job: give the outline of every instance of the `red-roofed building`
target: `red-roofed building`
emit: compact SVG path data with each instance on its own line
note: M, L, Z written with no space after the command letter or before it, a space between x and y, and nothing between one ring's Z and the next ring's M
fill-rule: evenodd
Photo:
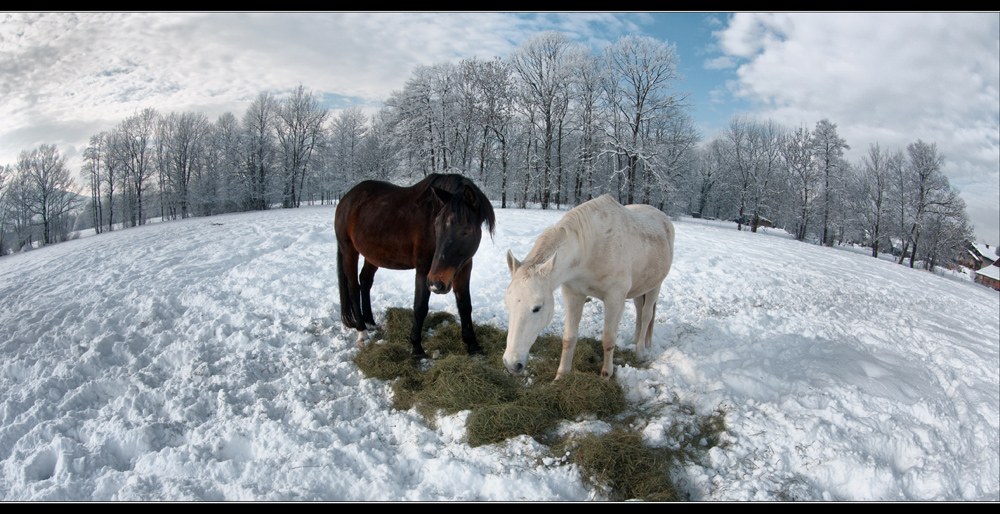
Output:
M999 267L1000 261L995 261L993 265L987 266L975 272L974 277L975 282L982 284L997 290L1000 290L1000 265Z

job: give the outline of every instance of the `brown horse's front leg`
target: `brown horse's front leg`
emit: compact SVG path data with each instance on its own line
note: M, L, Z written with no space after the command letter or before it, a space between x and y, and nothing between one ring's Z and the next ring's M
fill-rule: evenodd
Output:
M411 330L410 340L412 347L412 356L415 358L421 358L426 356L421 344L422 336L422 327L428 311L428 304L430 295L430 291L427 284L427 271L416 270L414 301L414 323Z
M463 340L467 346L467 352L471 355L484 353L482 349L477 342L471 317L471 310L470 279L472 268L472 261L470 258L457 272L453 280L453 287L460 318L462 329L462 336Z

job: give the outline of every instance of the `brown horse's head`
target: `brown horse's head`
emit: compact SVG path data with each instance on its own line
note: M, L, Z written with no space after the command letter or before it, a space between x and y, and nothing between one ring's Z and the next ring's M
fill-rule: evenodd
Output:
M481 225L487 222L491 236L494 231L495 219L492 207L487 198L471 182L465 181L452 192L436 187L431 187L440 208L434 220L435 251L427 281L429 290L438 294L447 294L451 289L455 275L466 266L478 249L482 234Z

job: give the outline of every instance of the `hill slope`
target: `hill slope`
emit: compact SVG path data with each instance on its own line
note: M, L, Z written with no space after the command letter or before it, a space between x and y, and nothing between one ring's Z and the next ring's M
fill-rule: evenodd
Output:
M357 350L353 334L340 327L332 207L320 207L183 220L90 237L0 259L0 500L581 500L600 496L582 486L576 468L545 457L544 448L526 436L498 445L470 448L462 442L462 414L440 420L437 430L426 427L417 413L391 410L387 384L363 378L350 359ZM648 369L617 369L630 398L654 413L643 431L651 445L671 445L671 422L691 414L724 410L729 433L704 461L676 473L692 499L1000 500L1000 302L996 293L972 283L952 280L841 250L815 247L772 235L741 233L728 226L680 219L674 267L662 288ZM499 210L496 241L484 240L476 257L472 283L474 320L505 327L504 292L509 278L503 254L510 248L522 259L539 233L560 218L561 212ZM379 270L373 294L375 312L412 303L413 273ZM598 336L604 312L600 302L587 303L581 334ZM629 302L618 343L626 345L636 316ZM453 296L432 296L431 309L455 312ZM562 306L549 330L561 331Z

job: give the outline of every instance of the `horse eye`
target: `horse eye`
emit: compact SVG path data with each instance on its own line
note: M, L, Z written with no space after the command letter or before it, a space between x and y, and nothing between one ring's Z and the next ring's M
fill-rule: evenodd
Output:
M532 313L538 313L541 309L541 305L537 305L539 306L534 306L532 309Z

